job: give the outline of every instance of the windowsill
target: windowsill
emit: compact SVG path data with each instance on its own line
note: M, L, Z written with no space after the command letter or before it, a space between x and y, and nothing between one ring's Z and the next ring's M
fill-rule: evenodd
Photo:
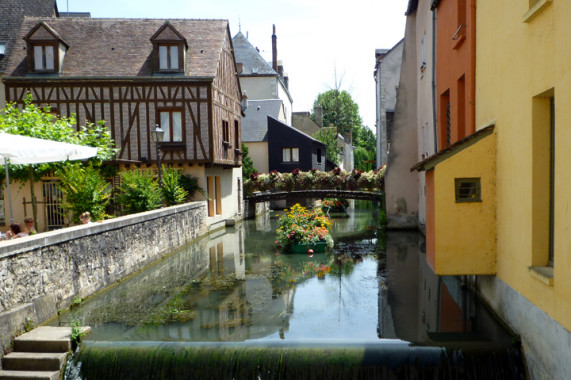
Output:
M537 279L545 284L549 286L553 286L553 267L547 266L532 266L528 268L530 274Z
M523 18L523 22L525 23L529 23L536 16L546 7L552 3L552 0L538 0L529 10L529 11L524 14Z

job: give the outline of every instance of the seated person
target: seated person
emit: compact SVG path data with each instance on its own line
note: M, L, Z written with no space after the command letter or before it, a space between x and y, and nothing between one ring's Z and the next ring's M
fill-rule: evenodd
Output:
M28 233L30 236L33 235L37 234L37 232L34 227L34 219L31 217L27 216L24 220L25 226L23 230L23 232Z
M12 239L24 237L29 236L27 233L23 232L19 224L20 223L15 223L15 222L10 224L10 229L6 234L8 238L8 239Z
M80 219L82 224L90 224L92 223L90 217L91 219L91 216L89 212L87 211L80 215Z

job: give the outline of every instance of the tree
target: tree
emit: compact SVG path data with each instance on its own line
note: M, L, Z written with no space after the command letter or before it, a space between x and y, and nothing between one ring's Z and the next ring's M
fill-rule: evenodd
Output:
M337 127L338 132L342 134L350 132L356 133L362 124L362 119L359 114L359 110L358 106L353 100L351 96L347 91L337 89L333 89L323 93L319 94L317 98L314 102L314 108L321 105L323 116L323 126L332 126ZM312 113L312 119L315 120L315 115Z
M353 144L357 147L361 147L365 149L370 152L376 153L376 137L372 130L365 126L359 126L357 133L353 135Z
M98 166L105 160L111 159L117 152L109 130L103 123L89 123L77 129L75 118L58 117L51 114L49 107L41 108L33 104L33 97L29 94L24 101L24 105L21 110L13 103L8 104L5 109L0 112L0 132L13 134L94 147L98 147L98 155L89 161ZM21 165L10 165L10 177L17 180L25 180L29 178L31 169L35 181L47 173L63 168L69 164L64 162L41 164L31 166Z
M242 161L243 179L249 179L251 174L253 173L257 173L258 171L254 168L252 159L249 156L249 148L247 147L242 143L241 147L242 149Z
M105 127L103 122L95 123L88 123L84 126L77 128L74 114L71 118L63 117L57 117L50 113L50 107L41 108L33 104L33 96L29 93L24 100L24 105L21 110L15 104L10 103L0 113L0 132L26 136L87 146L98 147L97 156L89 161L95 166L100 166L103 161L111 159L118 151L112 139L109 129ZM62 169L69 165L68 161L34 165L10 165L9 170L10 177L15 180L26 181L29 177L32 200L33 219L37 219L37 210L33 186L34 182L39 180L44 175ZM0 170L0 180L4 180L5 170Z
M340 161L339 155L341 150L338 144L337 132L337 128L322 128L314 134L313 137L327 145L326 146L326 158L331 161L338 165Z

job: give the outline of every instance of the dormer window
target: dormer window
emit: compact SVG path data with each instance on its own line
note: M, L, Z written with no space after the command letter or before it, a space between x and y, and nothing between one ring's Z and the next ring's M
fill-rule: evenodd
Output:
M154 71L158 73L171 73L184 72L184 65L186 53L188 47L186 39L182 36L170 22L167 22L150 38L153 45L154 65Z
M64 56L68 46L61 38L57 32L50 27L44 22L40 22L23 38L27 41L28 61L28 71L34 73L55 73L59 72L64 60Z
M33 50L34 71L54 71L55 67L54 52L54 45L33 45L34 52Z
M159 45L159 70L178 70L180 66L179 63L179 53L178 55L179 46L175 45Z

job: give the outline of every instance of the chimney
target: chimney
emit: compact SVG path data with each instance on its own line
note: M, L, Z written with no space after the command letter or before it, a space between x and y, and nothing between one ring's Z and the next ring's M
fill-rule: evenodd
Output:
M275 24L273 25L272 44L272 67L274 71L278 72L277 52L277 40Z
M246 91L244 91L242 95L241 108L242 112L245 112L248 107L248 97L246 93Z
M284 74L284 69L283 64L281 60L278 61L277 69L278 69L277 71L279 75L279 76L283 78Z
M315 106L314 111L315 122L319 127L323 127L323 115L322 108L320 105L316 105L318 106Z
M237 71L238 74L242 74L244 70L244 64L242 63L236 63Z

